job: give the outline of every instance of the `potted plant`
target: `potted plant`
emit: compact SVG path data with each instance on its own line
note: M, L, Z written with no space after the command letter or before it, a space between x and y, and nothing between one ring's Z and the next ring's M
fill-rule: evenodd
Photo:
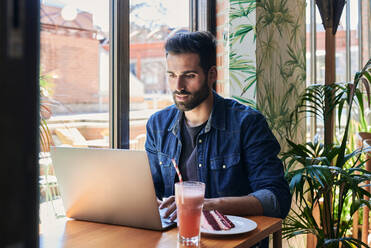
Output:
M306 88L292 117L297 119L301 112L313 114L321 117L325 123L337 108L339 129L343 133L339 144L324 144L319 141L318 136L312 141L302 144L296 144L288 139L289 149L282 157L286 167L286 175L297 206L284 221L283 235L287 238L291 238L297 235L312 234L316 237L317 243L316 247L344 247L368 247L368 245L347 235L352 225L352 217L355 212L365 205L370 206L370 201L364 200L364 196L371 196L365 188L365 182L371 179L371 172L364 169L365 161L362 154L371 151L370 147L348 150L347 145L349 134L350 122L352 118L353 109L357 103L360 112L364 112L363 93L359 88L362 84L367 92L368 103L370 104L371 62L370 59L363 69L355 75L353 83L335 83L328 85L312 85ZM343 112L347 112L344 129L340 129L341 118ZM346 214L346 207L350 203L350 213Z
M52 113L51 110L48 105L49 105L50 100L48 99L49 97L48 84L49 84L47 75L41 75L40 78L40 128L39 132L40 142L40 151L44 153L49 152L50 150L50 146L53 144L51 136L51 133L47 125L47 120L51 117Z

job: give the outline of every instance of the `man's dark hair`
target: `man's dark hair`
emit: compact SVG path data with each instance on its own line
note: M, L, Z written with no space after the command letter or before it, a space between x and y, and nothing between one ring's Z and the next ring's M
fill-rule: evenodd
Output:
M189 53L195 53L199 55L200 61L200 65L206 75L212 66L216 65L216 41L214 36L210 32L200 31L196 32L187 32L177 33L169 38L168 39L165 44L166 56L170 53L174 54Z

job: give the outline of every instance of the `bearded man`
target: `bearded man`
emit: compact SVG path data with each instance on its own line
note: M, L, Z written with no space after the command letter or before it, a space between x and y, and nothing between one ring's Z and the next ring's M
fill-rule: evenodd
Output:
M147 124L147 137L145 146L148 156L157 196L162 202L159 208L168 208L165 217L169 216L174 220L176 216L176 206L174 200L174 183L179 180L170 160L175 159L179 167L183 180L201 181L206 184L204 209L216 209L224 214L241 216L258 215L285 218L290 208L291 202L291 196L287 182L284 178L283 166L277 156L280 150L279 144L269 128L263 115L256 110L230 99L224 99L211 89L217 78L216 61L216 40L209 32L191 32L176 34L167 40L165 45L167 65L167 73L169 86L172 92L175 105L166 108L152 115Z

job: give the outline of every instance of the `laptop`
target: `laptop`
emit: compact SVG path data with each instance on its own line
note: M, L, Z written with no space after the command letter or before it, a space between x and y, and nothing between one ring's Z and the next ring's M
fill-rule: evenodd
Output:
M55 172L57 178L66 216L78 220L82 220L156 230L165 230L177 224L167 219L161 218L166 209L159 210L152 177L146 152L121 149L108 149L57 147L51 147L51 154Z

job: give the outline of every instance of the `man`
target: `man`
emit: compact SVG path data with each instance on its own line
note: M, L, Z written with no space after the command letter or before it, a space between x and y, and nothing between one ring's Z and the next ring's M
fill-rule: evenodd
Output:
M180 169L183 180L203 181L206 185L204 209L216 209L224 214L244 216L251 215L262 215L285 218L290 208L291 200L288 184L284 178L282 163L277 157L281 147L270 130L264 117L257 111L230 99L224 99L211 89L217 78L216 63L216 43L214 38L209 32L194 32L190 33L179 33L168 39L165 45L167 64L167 73L169 86L172 92L175 104L152 115L147 124L147 138L145 147L147 152L158 199L164 199L159 208L167 208L166 216L176 219L176 208L174 200L174 183L179 180L170 160L174 158Z

